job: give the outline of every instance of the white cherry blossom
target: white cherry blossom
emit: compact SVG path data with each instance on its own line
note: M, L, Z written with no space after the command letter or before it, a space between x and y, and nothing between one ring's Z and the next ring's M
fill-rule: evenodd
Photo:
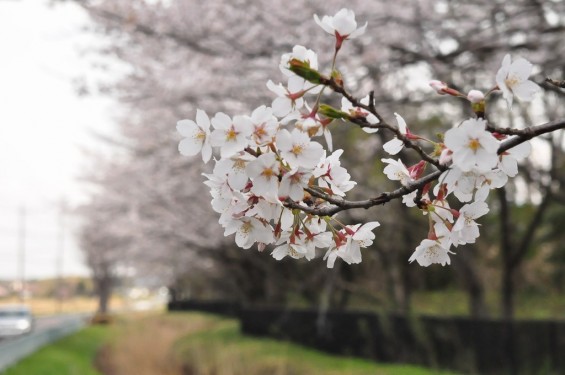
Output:
M388 164L383 171L387 177L391 180L401 181L400 182L403 186L407 186L407 185L414 180L410 177L410 172L400 159L397 161L393 159L381 159L382 162Z
M395 136L393 139L387 142L383 145L383 149L390 155L396 155L401 151L404 146L404 142L400 139ZM398 129L402 135L407 135L407 125L404 119L398 114L394 113L397 120L398 125Z
M295 259L298 259L306 257L309 260L315 257L315 250L314 253L300 240L293 242L295 243L288 242L288 239L284 239L283 244L274 248L271 254L276 260L282 260L284 257L289 256Z
M256 242L267 244L272 243L274 240L272 228L255 218L249 217L242 217L227 223L224 234L226 236L235 233L235 241L238 246L244 249L248 249Z
M295 125L295 129L298 129L306 133L311 137L322 136L323 134L329 151L333 151L333 142L331 133L329 129L328 130L328 125L332 122L331 119L322 120L317 114L312 114L311 109L306 102L304 109L307 109L306 113L301 113L296 120ZM298 115L298 111L294 113Z
M297 167L285 173L282 178L280 184L278 193L279 197L288 197L295 201L299 201L303 199L304 195L304 190L308 185L309 180L312 175L310 171L300 167Z
M228 205L224 206L222 211L217 210L221 215L218 221L220 225L222 225L225 229L233 220L237 220L243 216L245 216L245 212L250 209L250 203L247 195L239 192L238 191L234 191L231 199Z
M278 190L279 182L278 178L279 172L279 163L276 159L276 155L273 153L267 153L261 155L256 159L248 163L246 169L247 175L251 178L253 185L251 190L254 194L273 200L277 200L278 196Z
M304 98L303 100L305 80L298 76L293 76L288 79L288 84L286 88L281 84L274 84L270 79L267 83L267 88L278 96L272 103L271 107L275 116L282 118L290 114L292 111L300 109L304 104Z
M320 162L312 174L318 179L318 183L320 187L331 189L332 194L340 196L345 196L345 193L353 188L358 183L350 180L351 176L344 167L342 167L339 158L342 154L344 150L338 149L332 153L329 157L325 158L325 152Z
M474 221L478 218L488 213L489 211L488 205L483 201L477 201L470 204L464 205L459 211L460 216L455 223L452 229L453 232L457 232L459 236L458 244L474 243L479 236L479 225Z
M486 121L482 119L468 119L462 123L459 127L449 129L445 134L444 144L453 152L452 156L453 164L465 172L475 168L481 171L488 171L497 165L498 161L498 157L497 152L499 144L492 134L485 130L486 126Z
M408 207L414 207L416 206L416 202L414 200L416 199L418 191L416 190L408 194L405 194L402 198L402 203L406 205Z
M281 155L291 167L302 167L308 169L313 169L319 162L324 153L323 148L319 143L311 141L309 135L297 129L295 129L291 132L285 129L281 129L276 136L276 143Z
M323 16L321 21L317 15L314 15L315 22L325 31L330 34L333 35L342 40L347 39L352 39L361 35L364 33L368 23L358 28L354 12L351 10L343 8L333 16Z
M531 101L534 95L541 90L537 84L529 80L528 79L532 70L532 64L523 58L518 58L512 62L509 53L504 58L501 66L496 75L496 82L503 95L503 97L507 102L509 107L511 108L514 95L519 99L523 101Z
M338 245L337 243L325 253L324 260L327 260L327 268L333 268L335 261L338 257L340 258L349 264L356 264L361 263L362 259L360 248L364 248L372 245L375 234L371 231L380 225L380 223L376 221L363 224L358 224L351 226L347 226L339 232L342 237L342 242Z
M465 172L455 166L441 174L439 181L447 186L448 192L454 194L460 202L468 202L472 200L485 200L488 194L491 189L499 188L505 185L508 179L507 175L499 169L496 169L486 172L475 169ZM434 193L437 194L439 185L434 186Z
M186 156L193 156L202 151L202 158L205 163L209 161L212 155L212 148L210 142L210 120L206 113L198 108L196 116L196 122L187 119L178 121L176 126L177 130L184 138L179 144L178 148L180 153Z
M272 108L262 105L253 111L250 117L253 128L252 129L251 140L258 146L263 146L273 141L275 135L279 128L279 124L275 116L274 117Z
M249 179L246 170L247 165L250 161L255 159L254 157L246 153L240 153L228 158L217 160L213 173L216 175L227 175L229 185L232 189L239 190L243 190L247 184Z
M222 158L227 158L243 150L248 146L250 137L253 130L253 126L250 119L244 116L234 116L233 120L227 115L219 111L212 119L211 123L215 130L211 134L211 144L215 147L220 147L220 153Z
M523 160L528 157L531 151L531 146L530 142L524 142L504 152L499 156L499 160L498 167L509 177L515 177L518 172L518 162Z
M449 250L450 245L448 241L443 241L427 239L424 239L416 249L409 259L410 263L416 260L420 266L426 267L432 264L437 263L443 266L450 263L449 253L451 253Z

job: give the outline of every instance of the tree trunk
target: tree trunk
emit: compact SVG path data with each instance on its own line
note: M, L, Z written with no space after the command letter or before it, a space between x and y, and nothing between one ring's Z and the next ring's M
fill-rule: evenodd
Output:
M470 316L474 318L484 318L489 316L488 309L485 303L484 286L481 280L476 264L475 255L477 251L476 246L458 252L457 256L453 258L453 266L457 269L457 274L461 281L468 295L469 309Z
M500 206L500 244L502 259L501 292L501 311L503 319L511 320L514 316L514 308L513 303L514 299L513 292L514 294L513 276L515 265L512 260L513 256L513 246L510 235L512 232L510 220L509 206L506 193L506 189L503 187L498 190L498 195Z
M109 302L111 296L112 288L112 281L110 277L105 276L95 280L97 286L98 302L98 308L97 313L101 314L105 314L108 312Z
M510 217L509 207L505 188L498 189L498 193L500 205L501 241L502 267L503 265L501 285L501 303L502 317L509 320L514 318L515 285L516 273L534 239L536 231L540 227L544 215L552 199L551 185L547 185L543 199L537 208L519 241L513 241L510 239L518 236L511 224Z
M501 297L501 301L502 317L505 319L510 320L514 318L514 302L515 288L513 280L513 276L515 272L515 269L512 265L504 263L502 273Z

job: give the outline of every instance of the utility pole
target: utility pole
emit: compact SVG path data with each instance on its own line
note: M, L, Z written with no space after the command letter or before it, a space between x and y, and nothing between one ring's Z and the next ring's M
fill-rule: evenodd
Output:
M26 253L26 249L25 245L26 239L26 210L24 205L20 205L18 213L19 218L18 223L19 221L18 251L19 274L20 282L20 300L22 303L25 301L26 293L26 277L25 273Z
M63 200L61 200L59 205L58 222L59 229L58 238L58 251L56 259L56 266L57 282L55 290L56 292L57 308L57 312L60 313L63 311L64 295L65 292L64 287L65 287L63 277L64 256L65 232L65 218L66 208L65 204Z

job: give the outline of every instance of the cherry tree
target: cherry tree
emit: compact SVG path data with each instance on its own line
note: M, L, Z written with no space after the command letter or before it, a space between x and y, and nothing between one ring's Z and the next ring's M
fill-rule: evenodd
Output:
M344 42L365 33L366 24L359 28L352 10L342 9L333 16L314 17L318 25L336 39L330 71L324 75L318 68L317 53L297 44L291 53L284 54L279 65L287 80L286 85L268 82L267 87L277 95L271 107L259 106L251 115L230 117L220 111L211 119L204 111L198 110L196 121L180 120L176 128L184 138L179 145L179 151L186 156L201 152L204 163L210 160L213 146L221 151L212 175L206 175L213 199L212 208L221 215L219 223L225 228L225 235L234 234L237 246L248 248L256 244L261 252L268 244L274 244L273 257L279 260L285 257L313 259L316 255L316 248L326 249L324 257L330 269L338 257L349 264L361 263L361 248L371 245L375 237L371 230L381 225L376 221L348 226L335 217L342 211L357 208L368 208L401 198L406 206L419 208L428 218L428 235L416 248L409 260L426 267L434 263L449 264L453 248L475 242L479 235L477 219L489 212L486 200L490 190L502 187L518 173L517 164L529 155L531 147L528 141L533 138L565 127L563 119L521 129L496 127L486 119L486 103L489 95L501 90L508 107L512 107L514 96L523 101L531 101L540 90L539 86L528 79L532 70L532 64L522 58L512 61L510 55L505 56L494 80L497 84L484 93L474 89L466 95L440 81L431 81L430 85L438 94L467 99L476 116L439 135L437 142L411 132L402 116L395 114L398 126L389 124L377 109L373 92L362 102L347 91L341 73L335 67L337 56ZM381 159L386 165L383 171L389 179L401 182L401 188L362 200L348 200L343 197L355 184L340 163L341 150L328 155L321 144L310 139L323 135L329 152L333 151L328 125L340 119L355 124L370 134L384 128L393 133L394 138L382 146L385 152L394 156L404 147L413 150L422 160L408 167L399 159ZM327 87L342 96L342 109L337 109L320 102ZM450 208L449 196L458 200L459 209ZM434 168L431 173L423 174L427 166ZM306 101L308 96L312 97L310 106ZM431 150L425 151L423 143Z
M80 2L115 40L109 51L135 67L129 77L112 88L130 110L123 127L124 134L141 152L135 156L163 154L152 150L167 148L171 138L167 126L197 107L230 113L241 113L262 106L267 90L257 88L271 78L274 93L286 87L275 84L281 80L278 67L281 53L291 51L297 42L309 47L332 46L335 42L310 18L316 13L321 24L328 9L339 9L339 2L297 4L277 3L261 4L243 1L228 4L211 2L198 4L182 1L154 2L124 1ZM379 5L353 1L350 5L369 25L364 34L344 41L337 64L348 92L361 92L361 98L374 88L374 101L379 104L379 112L393 127L400 124L392 113L400 111L411 132L420 132L419 121L436 113L448 113L448 118L466 119L471 107L466 100L446 100L446 96L431 96L425 85L414 84L414 68L418 75L448 82L450 87L466 93L475 88L488 89L484 82L494 83L493 77L507 52L526 52L537 68L536 82L544 81L542 74L560 76L560 16L563 2L516 2L504 5L491 2L398 2ZM509 127L513 124L534 123L519 102L513 104L513 111L503 116L498 111L503 105L492 93L488 98L489 123ZM343 191L355 201L363 201L363 196L375 191L375 186L367 186L360 178L366 171L345 159L358 157L344 149L340 167L347 165L351 179L359 182L356 189ZM366 164L375 155L377 160L385 157L374 154L381 144L397 139L389 145L398 147L400 139L393 133L379 131L365 142L371 147L357 147ZM326 138L334 133L334 143L342 141L343 127L331 125L321 130L323 136L317 142L326 146ZM555 98L541 104L555 119L563 115ZM399 155L403 162L416 164L411 148L404 147ZM366 220L368 213L343 209L339 216L343 219L352 213L359 220ZM319 66L329 68L332 53L321 53ZM322 97L335 108L340 108L339 97ZM454 125L442 120L441 127L437 125L427 135ZM301 170L287 177L287 182L305 177ZM357 106L345 99L343 111L348 113ZM557 87L545 85L545 89L561 96ZM168 176L168 181L182 177L178 171ZM288 183L288 190L296 196L297 186ZM469 252L458 252L457 261L469 256ZM368 123L374 123L374 114L367 110ZM537 96L538 105L541 98L552 98L548 94ZM379 220L383 228L389 214ZM331 190L341 188L325 181ZM367 106L371 103L368 97L360 103ZM404 227L406 219L394 225ZM394 157L389 171L399 159ZM411 234L409 227L401 231ZM382 237L394 234L381 232ZM285 103L283 96L277 105ZM394 252L386 256L398 257Z

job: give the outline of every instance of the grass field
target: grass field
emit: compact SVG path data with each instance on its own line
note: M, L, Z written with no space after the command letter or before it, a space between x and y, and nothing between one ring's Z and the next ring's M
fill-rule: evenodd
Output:
M113 325L90 327L41 350L7 371L5 375L154 375L322 375L416 375L449 374L414 366L379 364L364 360L334 356L289 343L240 335L236 320L196 313L134 315L118 320Z
M453 373L435 371L415 366L405 365L379 364L366 360L335 356L294 344L268 339L249 337L241 335L236 321L210 317L212 325L206 329L183 338L176 345L177 357L182 359L185 375L261 375L265 374L284 375L414 375L449 374Z
M65 338L49 346L43 348L31 356L23 360L15 366L8 369L4 372L4 375L102 375L93 367L93 361L100 347L110 339L112 332L108 327L98 326L93 326L85 329L80 332Z

